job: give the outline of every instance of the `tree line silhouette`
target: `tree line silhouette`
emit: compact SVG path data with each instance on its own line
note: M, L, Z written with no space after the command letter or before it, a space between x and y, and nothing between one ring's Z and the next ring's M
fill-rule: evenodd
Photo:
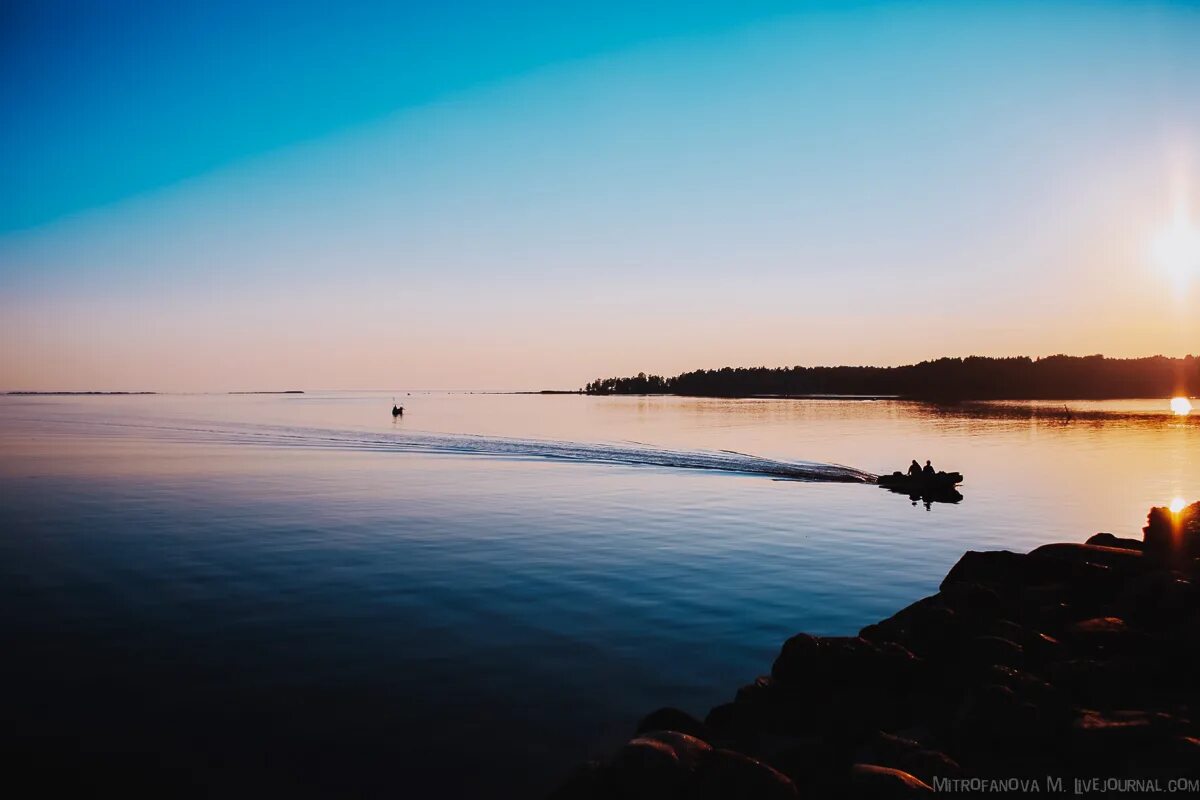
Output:
M896 367L845 366L825 367L757 367L691 371L672 377L640 373L635 376L597 379L584 387L587 394L668 394L734 397L742 396L851 395L890 395L926 399L1106 399L1200 395L1200 357L1191 355L1179 359L1161 356L1127 359L1107 358L1101 355L1082 356L1056 355L1037 359L1023 356L998 358L986 357L944 358Z

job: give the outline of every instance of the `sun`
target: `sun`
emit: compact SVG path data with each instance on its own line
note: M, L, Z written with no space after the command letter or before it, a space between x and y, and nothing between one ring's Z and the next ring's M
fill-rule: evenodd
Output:
M1177 514L1185 507L1185 500L1181 497L1175 497L1169 503L1168 507L1171 512Z
M1192 405L1188 397L1178 396L1170 399L1170 408L1173 413L1180 416L1187 416L1192 410Z

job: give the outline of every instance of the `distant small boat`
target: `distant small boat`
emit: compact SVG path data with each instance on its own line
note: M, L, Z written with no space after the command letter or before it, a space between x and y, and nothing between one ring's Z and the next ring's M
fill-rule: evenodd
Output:
M910 475L897 471L889 475L881 475L877 480L877 484L888 489L906 491L916 494L951 490L963 481L963 474L955 472L938 472L932 476L920 475Z

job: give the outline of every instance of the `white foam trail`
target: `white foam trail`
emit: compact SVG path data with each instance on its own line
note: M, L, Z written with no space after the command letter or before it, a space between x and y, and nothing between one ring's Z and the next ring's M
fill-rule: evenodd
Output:
M614 464L728 472L797 481L873 483L876 475L843 465L806 461L783 461L730 451L674 450L639 444L606 444L454 434L413 432L390 434L372 434L350 431L225 423L216 428L203 423L146 425L92 420L89 424L134 428L177 441L216 442L264 446L470 455L474 456L557 460L583 463Z

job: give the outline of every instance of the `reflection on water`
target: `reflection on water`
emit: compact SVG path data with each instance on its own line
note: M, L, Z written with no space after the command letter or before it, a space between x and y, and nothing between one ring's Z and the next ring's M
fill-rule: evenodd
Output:
M964 498L963 494L954 488L932 489L913 491L897 487L883 487L889 492L907 497L914 506L921 502L926 509L931 509L934 503L946 503L953 504L961 502Z
M624 737L639 714L667 703L702 713L769 666L780 643L794 631L847 634L930 592L965 548L1025 548L1104 530L1135 536L1149 506L1200 496L1200 418L1172 415L1161 400L1069 403L1069 422L1060 403L968 403L940 407L899 401L774 400L442 394L415 391L284 396L0 397L0 635L7 644L1 679L23 689L6 704L5 747L46 752L105 755L104 764L150 751L168 774L200 774L221 790L255 781L270 789L394 792L399 776L440 776L450 795L527 796L554 782L568 766ZM876 474L903 468L914 458L966 474L962 503L910 502L875 486L773 480L769 465L837 465ZM718 459L735 469L679 469L678 456ZM405 416L391 419L392 394L404 400ZM64 730L84 744L64 746Z

